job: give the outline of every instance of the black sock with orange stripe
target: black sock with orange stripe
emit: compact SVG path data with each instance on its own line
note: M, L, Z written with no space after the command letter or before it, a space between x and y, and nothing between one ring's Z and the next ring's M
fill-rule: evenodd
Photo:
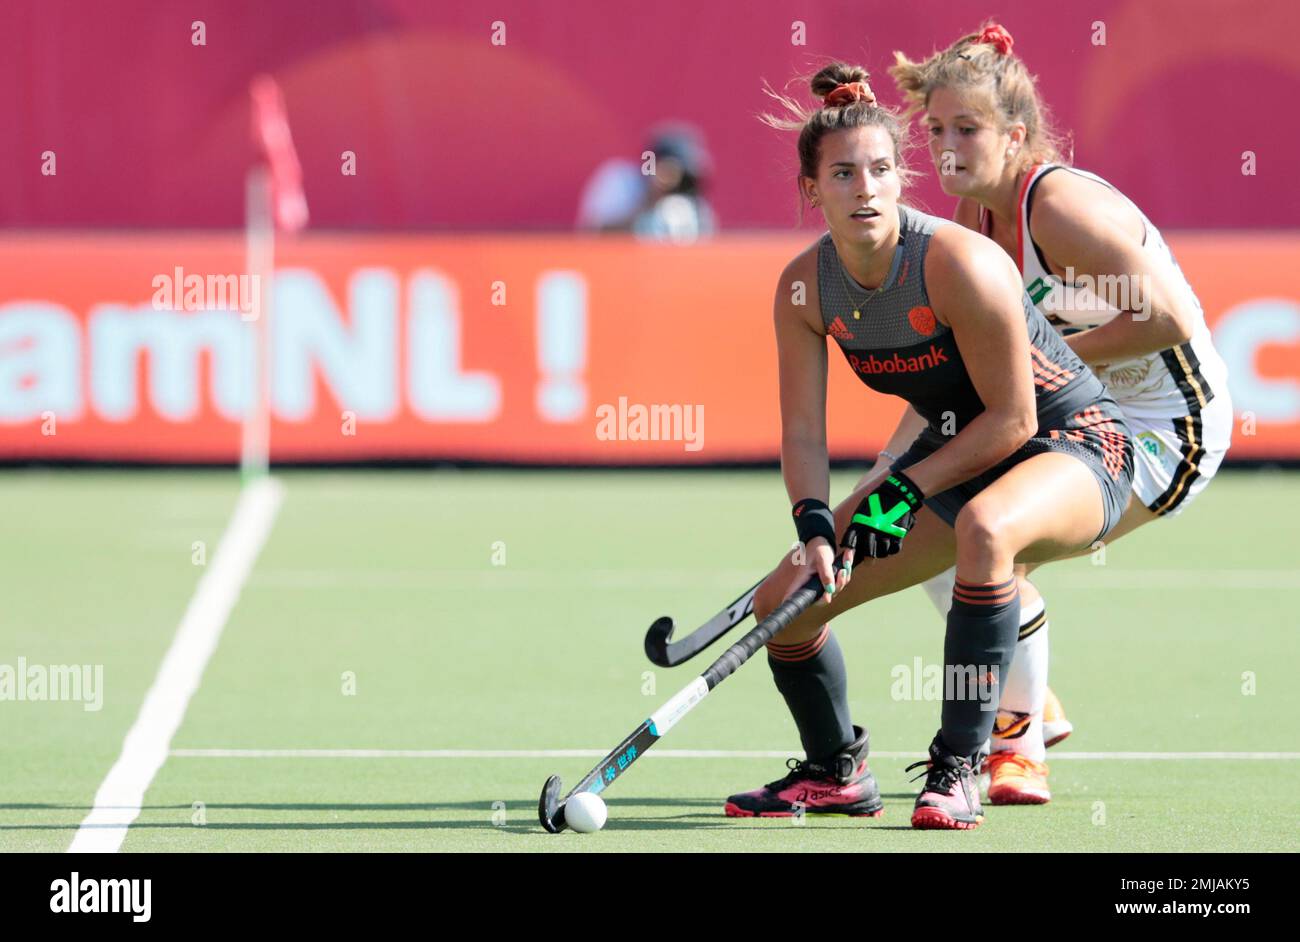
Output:
M816 761L835 755L855 739L847 696L847 679L842 651L828 625L814 639L794 645L767 644L768 660L777 687L784 697L800 734L801 742L809 760Z
M994 583L969 583L958 576L954 587L952 607L948 615L944 647L945 669L941 735L944 743L954 754L972 756L992 734L1002 687L1013 658L1020 627L1020 600L1016 578Z

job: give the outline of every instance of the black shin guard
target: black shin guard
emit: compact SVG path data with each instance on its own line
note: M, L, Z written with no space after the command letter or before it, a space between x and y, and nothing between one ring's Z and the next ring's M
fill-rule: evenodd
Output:
M782 694L799 730L801 742L809 760L818 761L841 751L856 738L848 705L846 675L842 650L827 626L815 639L796 645L768 645L769 663L778 689Z
M1020 601L1016 579L985 585L965 583L958 577L954 590L953 603L948 616L944 647L945 669L945 699L943 704L941 738L948 749L960 756L972 756L989 737L993 729L1002 687L1013 658L1019 630Z

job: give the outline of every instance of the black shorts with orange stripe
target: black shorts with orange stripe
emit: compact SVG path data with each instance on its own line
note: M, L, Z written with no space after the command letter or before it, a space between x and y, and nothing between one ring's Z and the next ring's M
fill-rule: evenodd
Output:
M1054 452L1072 455L1084 463L1097 481L1103 501L1104 525L1095 538L1100 540L1117 524L1128 503L1134 474L1134 456L1132 434L1118 405L1107 396L1047 428L1042 427L1011 456L979 475L926 499L924 504L951 526L966 503L1015 466L1039 454ZM927 428L891 466L903 471L943 446L949 439L933 428Z

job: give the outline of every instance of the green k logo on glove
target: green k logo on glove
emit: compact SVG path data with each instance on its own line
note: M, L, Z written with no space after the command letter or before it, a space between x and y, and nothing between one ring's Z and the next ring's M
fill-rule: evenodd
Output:
M915 523L915 511L924 500L918 487L899 471L885 480L860 503L852 518L841 545L853 549L856 556L881 557L896 554L901 548L902 539Z
M899 501L887 512L883 510L879 493L873 492L866 500L868 513L855 512L852 521L884 533L901 538L909 531L905 528L897 526L895 522L905 515L912 512L912 508L904 501Z

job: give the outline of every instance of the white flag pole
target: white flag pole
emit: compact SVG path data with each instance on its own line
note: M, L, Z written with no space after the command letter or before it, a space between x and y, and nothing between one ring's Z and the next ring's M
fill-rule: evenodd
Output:
M268 473L269 467L270 412L270 332L269 323L273 305L274 251L275 238L270 173L260 162L248 173L246 188L246 267L251 283L252 310L242 314L245 357L245 407L242 430L240 470L243 484Z

